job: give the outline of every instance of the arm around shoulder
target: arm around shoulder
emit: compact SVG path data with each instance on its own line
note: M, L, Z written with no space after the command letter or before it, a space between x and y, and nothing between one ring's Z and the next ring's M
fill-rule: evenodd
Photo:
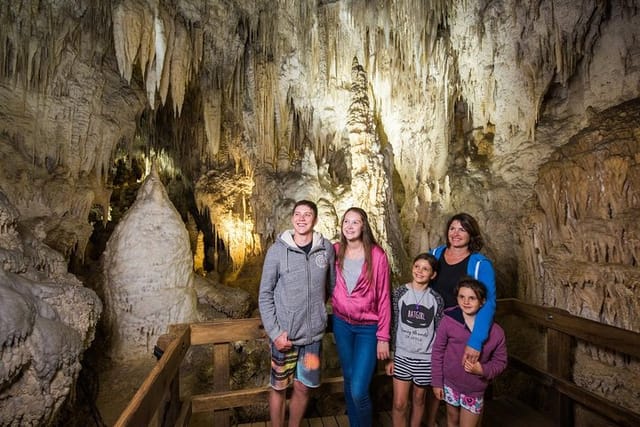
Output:
M492 264L490 260L483 256L475 266L475 277L486 287L487 293L487 297L485 303L478 312L475 321L474 328L467 344L470 347L481 352L483 343L487 340L494 316L496 308L496 295L495 272Z

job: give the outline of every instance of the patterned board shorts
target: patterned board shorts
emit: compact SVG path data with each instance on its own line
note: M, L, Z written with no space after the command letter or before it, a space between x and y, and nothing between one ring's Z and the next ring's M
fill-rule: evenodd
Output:
M474 414L480 414L482 410L484 401L483 397L478 397L466 396L465 394L455 391L451 388L445 384L444 389L444 396L446 403L456 407L460 406Z
M422 387L426 387L431 385L431 360L424 360L416 359L395 355L394 360L393 377L400 380L407 381L411 381L416 385Z
M273 343L271 343L271 370L270 381L271 387L277 390L283 390L293 383L294 378L310 388L315 388L319 387L321 383L320 374L321 368L320 357L322 349L322 342L318 341L307 345L299 346L293 346L292 349L284 353L278 351Z

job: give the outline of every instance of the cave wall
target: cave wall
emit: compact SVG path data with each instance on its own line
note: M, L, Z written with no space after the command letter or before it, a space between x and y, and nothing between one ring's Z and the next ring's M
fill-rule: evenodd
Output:
M81 259L97 218L108 223L117 160L132 166L157 164L162 177L185 183L169 193L176 206L191 206L180 197L194 197L195 212L212 223L203 229L214 236L212 260L224 259L227 278L237 278L245 265L259 263L264 249L287 224L292 201L303 197L318 200L322 215L318 228L329 237L336 237L338 218L352 204L369 209L377 236L390 253L395 275L408 275L407 258L442 241L446 216L462 210L475 214L486 233L487 249L497 266L499 294L562 307L600 321L638 331L629 308L615 309L636 287L633 216L638 214L631 177L638 175L630 154L619 153L634 140L625 133L611 132L625 121L610 119L605 131L596 120L610 108L640 97L640 13L634 1L421 1L357 0L306 2L297 0L217 1L66 1L9 0L0 7L0 191L16 211L14 220L67 262L72 256ZM580 160L603 170L597 177L623 198L605 197L594 180L582 186L582 165L563 165L563 156L577 158L575 137L592 126L597 126L603 142L588 144L598 158ZM578 222L573 215L594 211ZM602 269L592 263L606 261Z
M528 213L523 219L520 236L523 253L520 259L519 298L538 304L563 308L575 315L632 331L640 331L639 309L640 271L638 264L640 245L640 225L637 220L640 198L640 101L633 100L591 116L589 124L558 149L541 168ZM640 394L640 361L618 353L579 342L574 350L576 363L572 375L575 384L640 413L638 401L628 397Z

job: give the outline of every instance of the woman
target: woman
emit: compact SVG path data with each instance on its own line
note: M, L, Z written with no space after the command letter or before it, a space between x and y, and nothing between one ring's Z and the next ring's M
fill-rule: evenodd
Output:
M458 213L449 219L446 229L446 244L430 251L438 260L438 273L431 286L444 298L446 308L457 306L456 296L453 291L460 279L464 276L470 276L479 281L487 288L486 302L478 312L474 327L465 349L462 362L468 361L472 363L477 362L483 345L489 334L496 307L496 296L495 273L491 261L479 252L484 244L477 221L470 215L466 213Z
M342 217L340 242L334 245L336 256L336 281L332 296L333 318L333 330L344 379L344 390L350 427L368 427L372 425L372 405L368 389L377 364L377 359L386 360L389 356L390 325L391 320L389 263L384 250L376 243L365 211L356 207L350 207Z

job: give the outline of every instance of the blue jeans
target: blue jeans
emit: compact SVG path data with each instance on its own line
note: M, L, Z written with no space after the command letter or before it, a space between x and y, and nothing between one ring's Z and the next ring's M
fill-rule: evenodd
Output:
M370 427L372 423L372 404L369 391L369 387L377 364L377 325L352 325L333 315L333 330L344 379L344 391L350 427Z

